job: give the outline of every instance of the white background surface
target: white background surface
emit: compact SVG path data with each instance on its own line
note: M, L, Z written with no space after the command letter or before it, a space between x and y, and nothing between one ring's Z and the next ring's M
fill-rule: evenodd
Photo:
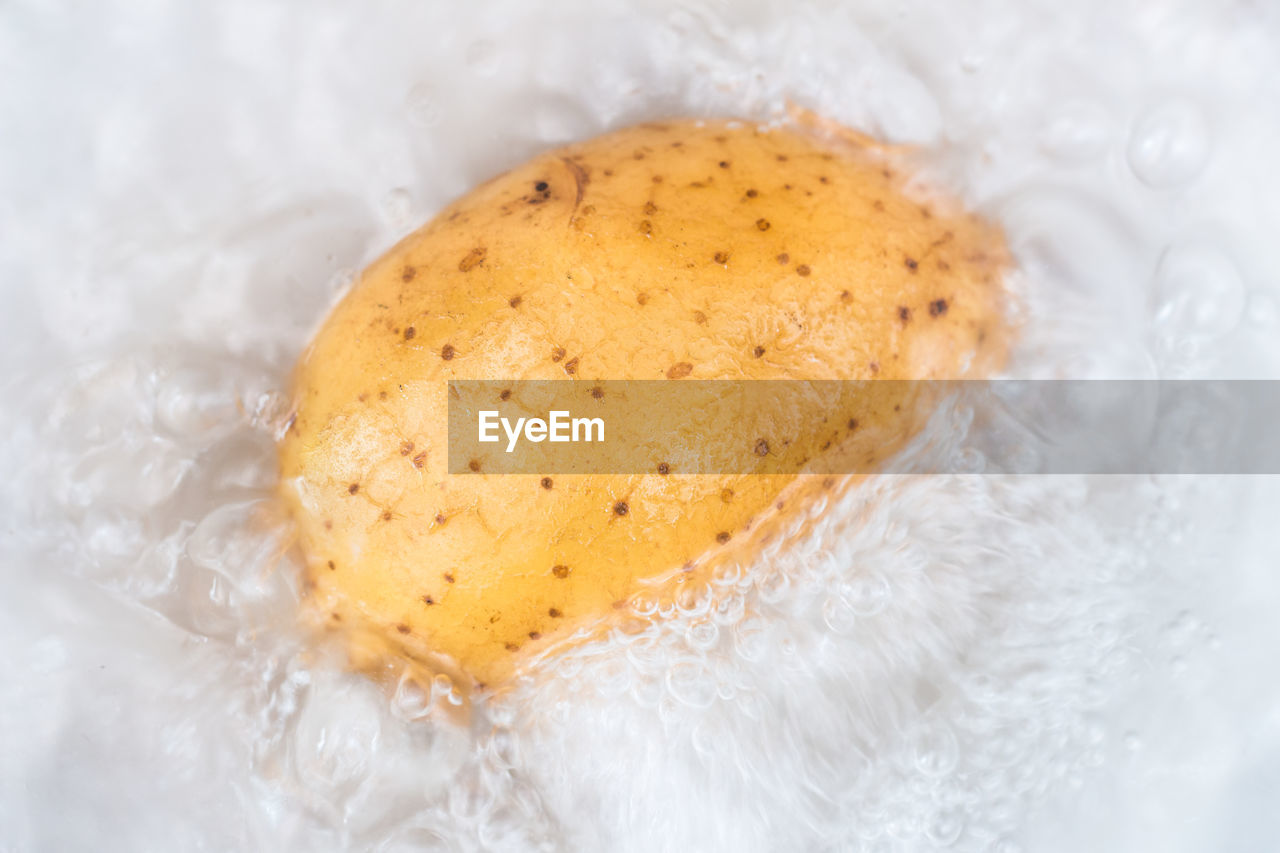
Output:
M293 357L354 272L468 186L549 146L655 116L733 114L767 120L791 100L887 139L925 145L933 177L1003 224L1018 255L1027 333L1014 372L1022 376L1280 377L1280 168L1280 16L1271 2L686 3L627 6L605 3L9 2L0 5L0 664L0 850L353 849L1251 851L1280 850L1280 631L1275 530L1280 484L1269 478L938 478L881 482L840 508L805 553L770 555L732 579L713 611L683 614L628 644L618 640L565 659L554 677L460 723L446 695L387 697L307 650L291 623L296 600L278 529L250 524L270 511L271 434Z

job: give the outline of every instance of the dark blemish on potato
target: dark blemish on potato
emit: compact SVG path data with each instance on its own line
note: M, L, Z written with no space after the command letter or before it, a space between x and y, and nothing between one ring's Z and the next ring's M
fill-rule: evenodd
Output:
M427 455L425 451L413 457L412 461L416 468L422 469Z
M615 173L610 169L603 170L603 175L607 177L612 177Z
M566 350L562 347L555 347L552 352L551 357L551 362L560 362L566 356Z
M425 605L430 606L435 605L435 599L430 595L424 595L419 598Z
M388 393L385 391L380 391L378 397L379 395L379 400L384 401L388 399Z
M512 308L518 308L521 304L523 300L521 295L517 295L509 298L509 306Z
M547 182L543 181L540 181L534 185L537 192L543 192L547 190L549 186Z
M456 351L453 345L449 344L445 344L442 348L440 354L441 358L446 361L452 360L456 354Z
M435 516L434 520L437 525L444 525L448 519L443 513L439 513Z
M834 478L828 477L823 479L822 485L823 490L828 490L833 487L835 483Z
M728 161L719 161L718 165L721 169L725 169L729 168L730 164Z
M553 487L553 482L552 478L548 477L543 477L540 482L541 487L546 490L551 490Z
M766 350L763 346L758 345L754 348L753 353L754 357L759 358L765 354Z
M324 529L329 530L333 530L333 524L332 520L326 519L323 523Z
M566 565L561 564L553 566L551 571L554 577L558 579L564 579L568 577L572 570Z
M848 290L842 290L839 297L842 302L848 302L852 300L852 293Z
M667 379L680 379L689 376L693 370L693 365L688 362L676 362L666 372Z
M642 292L637 295L636 300L638 304L642 306L648 303L649 298L648 294Z
M334 612L335 613L331 613L331 617L330 617L333 621L340 622L342 621L342 617L338 613Z
M399 624L397 624L396 629L399 633L408 635L411 631L410 625L402 623Z
M932 317L939 317L946 314L949 306L946 298L939 298L929 303L929 312Z
M489 624L494 624L502 620L501 614L495 613L491 614L488 620Z
M362 393L358 395L357 400L360 402L365 402L368 397L367 393Z
M722 502L727 503L731 503L734 497L734 493L733 489L725 487L727 488L722 489L720 495Z
M879 362L872 362L868 364L869 371L874 375L879 373L880 367Z
M563 368L566 374L572 375L576 374L579 363L579 357L574 357L564 364L564 368Z
M758 196L758 192L756 189L752 188L746 191L746 198L755 198Z
M759 218L755 223L758 230L762 231L766 231L770 229L771 225L767 219Z
M660 462L657 467L657 471L660 475L667 476L670 472L670 465L665 462Z
M647 215L652 215L657 212L658 208L651 200L645 203L643 208L643 212Z
M708 319L706 314L699 310L694 310L693 315L694 319L697 324L706 324Z
M811 268L806 264L801 264L796 266L796 273L803 277L809 276L811 272Z
M591 395L593 398L598 400L603 398L604 392L602 388L598 386L596 386L591 389Z
M873 203L873 208L878 212L883 212L885 208L883 201L877 198Z
M858 422L856 418L850 418L847 423L847 427L849 431L853 431L857 429L858 425Z
M477 459L473 459L469 461L468 466L469 470L473 472L479 472L481 469L481 463Z
M626 516L629 512L629 506L627 502L620 500L613 505L613 511L616 516Z
M819 182L825 185L830 183L830 182L827 176L824 175L819 177Z
M542 635L537 631L528 631L528 637L532 640L538 640Z
M460 260L458 267L461 272L468 272L482 263L485 259L487 252L486 247L475 247L469 253Z
M645 159L645 152L641 150L636 150L633 154L633 158L636 160L641 160Z
M548 609L548 615L552 618L561 618L564 614L557 608L553 607Z
M912 318L912 312L910 308L906 306L898 306L897 313L898 318L903 325L908 324Z
M455 583L456 578L451 572L447 572L443 574L443 578L447 583L451 584Z
M502 401L506 401L510 399L511 393L511 389L503 389L499 394L499 399Z
M653 175L651 179L652 183L657 184L661 184L664 180L664 176L660 175Z
M781 253L776 256L777 263L784 265L788 264L790 260L789 254L785 253Z
M776 155L776 160L779 162L787 162L789 158L785 155L781 154Z
M775 504L775 508L780 511L784 509L785 505L784 501L778 500Z
M793 185L789 183L785 184L784 185L784 189L789 191L793 189Z
M754 447L755 454L762 457L768 455L769 451L769 447L768 443L765 439L761 438L756 443Z
M336 570L336 566L334 560L328 560L327 565L329 570L332 571Z
M405 440L400 444L400 455L407 456L412 452L415 446L414 442Z
M647 220L641 220L637 228L638 231L646 236L652 236L652 225L651 221L646 219Z
M914 259L908 256L904 258L905 267L913 273L917 272L918 266L918 262Z
M518 644L511 642L507 642L505 645L505 649L510 652L516 652L520 650L520 646Z
M387 522L391 521L393 516L390 510L384 510L380 517L382 521Z
M358 483L353 483L348 486L348 493L352 495L357 494L360 488Z
M723 265L727 264L729 258L729 254L723 251L719 251L712 257L715 263Z
M677 148L683 147L683 142L678 140L670 143L670 147Z
M416 330L413 326L408 326L404 331L404 339L407 341L412 340L416 335Z
M401 276L403 282L408 283L414 279L416 275L416 269L410 265L403 268Z

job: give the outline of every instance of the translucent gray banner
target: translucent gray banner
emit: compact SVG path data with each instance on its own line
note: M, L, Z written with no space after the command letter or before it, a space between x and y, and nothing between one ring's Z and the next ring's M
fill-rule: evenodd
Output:
M456 474L656 474L664 476L699 474L895 473L1138 474L1280 474L1280 381L1220 380L935 380L801 381L579 380L458 381L449 382L449 472Z

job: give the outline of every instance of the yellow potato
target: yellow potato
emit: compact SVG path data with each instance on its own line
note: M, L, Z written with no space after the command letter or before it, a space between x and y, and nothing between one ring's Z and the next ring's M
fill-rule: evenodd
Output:
M817 494L846 487L852 478L802 475L500 475L447 473L447 379L823 379L947 378L985 375L1002 362L1007 342L1000 273L1009 258L998 230L948 203L911 197L894 151L804 114L785 127L760 127L746 122L680 120L642 125L547 153L480 186L374 262L328 319L298 364L293 422L280 445L282 493L298 525L313 615L349 635L355 665L369 669L421 660L482 685L498 685L528 659L579 629L605 621L647 582L666 577L693 584L726 558L747 554L794 521ZM893 436L913 427L886 405L853 423L839 413L799 412L812 427L796 441L800 457L864 450L859 435Z

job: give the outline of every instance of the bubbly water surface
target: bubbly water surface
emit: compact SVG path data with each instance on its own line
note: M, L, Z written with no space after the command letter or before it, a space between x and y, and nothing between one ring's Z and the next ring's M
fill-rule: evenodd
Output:
M720 573L718 596L683 601L648 631L573 651L538 683L469 708L448 680L387 695L307 644L293 622L299 596L283 527L270 500L274 438L292 359L355 272L458 193L545 148L637 121L675 114L775 118L790 100L893 141L923 145L928 174L1004 225L1017 252L1024 338L1013 373L1030 377L1280 377L1280 169L1280 12L1272 2L1150 0L796 3L472 3L119 0L90 4L20 0L0 5L0 348L0 850L460 850L1249 851L1280 848L1280 601L1275 534L1280 484L1269 478L963 476L881 479L852 494L805 544Z

